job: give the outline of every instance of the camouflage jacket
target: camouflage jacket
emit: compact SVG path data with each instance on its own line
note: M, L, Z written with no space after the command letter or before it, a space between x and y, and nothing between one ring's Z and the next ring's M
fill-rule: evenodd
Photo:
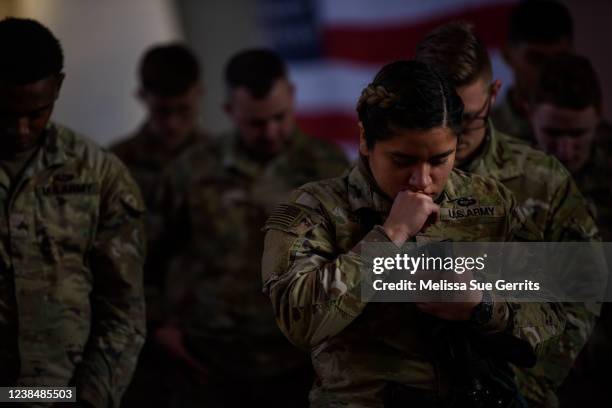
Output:
M259 267L263 248L263 235L261 228L277 203L287 199L292 190L306 182L341 175L348 165L344 156L336 147L296 132L286 149L264 166L254 160L240 147L238 135L234 133L220 136L213 145L202 144L185 155L170 169L167 192L164 200L169 213L167 235L174 241L165 246L173 252L168 281L168 298L172 309L179 315L186 333L186 341L191 351L208 364L214 375L227 375L231 377L257 377L285 372L297 364L304 365L305 356L294 349L284 338L276 326L269 304L260 291Z
M137 187L117 158L65 128L51 124L46 129L44 144L29 163L15 185L9 189L7 176L0 169L0 197L2 214L0 228L0 330L3 334L0 344L0 372L11 383L2 385L37 386L77 386L77 399L86 401L97 407L118 407L123 393L129 382L144 340L144 306L142 288L142 267L144 256L142 217L144 207Z
M145 217L145 226L147 241L148 255L145 261L144 277L149 319L156 320L159 316L159 306L166 268L166 260L160 257L162 241L163 215L160 211L159 201L162 189L162 176L166 168L170 166L171 162L182 155L199 142L205 141L207 137L202 131L195 131L177 150L170 151L154 141L145 123L132 135L111 147L111 151L117 155L127 167L141 190L147 210Z
M169 151L154 141L147 128L146 122L136 132L112 146L110 150L120 158L130 171L133 177L139 186L146 205L148 206L153 203L159 196L159 192L161 184L161 177L165 169L170 163L174 159L181 156L191 147L207 137L203 132L197 131L184 143L177 149L173 151Z
M383 394L388 383L397 383L418 388L437 390L440 378L446 373L440 373L424 329L420 324L422 315L412 303L367 303L361 299L362 265L361 246L371 242L391 242L381 227L393 203L378 190L366 165L361 162L343 177L305 185L293 193L290 202L279 207L267 222L262 271L264 292L270 297L280 329L298 347L310 351L318 379L311 393L311 403L316 406L382 407ZM516 231L521 231L524 220L517 210L511 193L495 181L453 170L439 201L441 208L441 221L412 239L417 242L462 241L505 241L513 238ZM508 334L515 344L523 344L523 352L534 358L547 341L560 333L564 324L563 312L557 304L512 304L502 300L495 303L494 319L485 327L488 332ZM462 197L476 199L475 207L487 205L495 209L487 216L479 215L481 211L472 211L470 216L458 217Z
M587 202L574 183L570 174L557 159L533 148L527 144L497 131L494 125L489 122L489 130L485 144L480 154L469 162L462 165L461 169L481 175L492 177L498 180L514 193L519 205L541 232L539 240L551 242L568 241L590 241L599 240L599 234ZM531 369L517 368L517 380L522 392L533 404L553 407L557 405L555 393L569 372L576 358L586 343L593 330L600 307L586 307L580 303L568 304L564 305L569 318L563 336L551 349L547 358L540 359L537 366Z
M478 156L460 166L462 170L479 175L493 178L499 181L514 194L519 205L541 232L539 240L552 242L563 241L586 241L597 239L598 232L586 201L576 186L570 174L557 159L533 148L526 144L497 131L496 127L489 123L489 130L482 149Z

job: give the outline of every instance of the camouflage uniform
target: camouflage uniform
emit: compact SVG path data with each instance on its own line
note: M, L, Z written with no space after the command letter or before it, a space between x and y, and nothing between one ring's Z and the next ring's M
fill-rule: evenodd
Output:
M170 169L168 186L176 191L167 193L170 208L169 229L174 231L167 234L175 239L173 246L181 250L170 267L168 298L176 314L181 317L187 347L212 373L216 388L210 387L204 391L212 395L209 404L218 404L214 392L219 393L230 380L235 384L232 389L242 389L242 393L231 392L224 396L227 407L231 398L243 398L249 391L236 384L263 383L256 398L280 399L280 392L290 393L281 384L288 386L289 375L308 366L305 356L294 349L279 332L268 302L260 290L259 268L263 246L262 227L276 204L287 199L293 189L306 182L341 175L348 164L343 154L331 145L295 132L284 150L268 164L262 166L240 147L238 133L222 135L213 146L202 144L185 155Z
M504 98L493 110L491 114L492 121L497 129L507 135L518 138L531 145L537 148L537 142L533 133L531 125L527 119L519 114L513 107L510 97L512 90L507 92ZM595 138L596 144L605 151L608 156L612 158L612 127L607 121L602 120L596 129Z
M130 380L145 335L142 284L142 267L144 256L144 240L141 220L144 209L138 188L118 159L65 128L50 123L45 132L42 146L10 188L7 174L0 169L0 212L0 330L3 334L0 343L0 371L6 385L35 386L77 386L77 398L98 407L118 407L123 393Z
M137 132L124 140L112 146L111 151L117 155L128 168L141 190L147 210L145 217L145 225L149 255L145 262L144 274L148 311L150 313L158 310L158 307L150 308L158 304L166 269L165 260L156 255L159 253L163 223L163 215L160 211L158 201L160 197L162 186L162 174L171 161L178 157L198 142L207 138L201 131L196 131L177 149L170 151L155 141L145 122ZM158 318L158 316L149 316L149 318Z
M608 390L608 374L612 358L612 310L609 303L604 303L600 318L577 364L577 368L568 379L564 385L560 399L563 406L574 406L581 404L588 406L610 406L612 399ZM604 241L608 242L612 241L612 190L610 189L609 172L612 167L607 157L603 151L596 147L593 151L590 159L584 168L574 175L574 179L581 189L596 216L597 225Z
M479 155L466 163L462 164L460 168L466 171L496 179L513 192L523 212L534 222L541 234L539 240L548 242L569 241L591 241L598 240L598 232L585 199L579 192L568 171L554 157L532 148L528 145L497 131L490 121L487 134ZM531 369L517 368L517 380L522 392L533 405L557 406L555 392L567 375L580 351L586 343L594 327L599 308L586 309L582 304L565 303L568 321L563 336L550 351L549 358L541 359L536 367Z
M310 396L312 406L382 407L385 392L390 383L397 383L415 388L446 392L438 386L447 373L439 371L437 357L422 321L424 315L412 303L366 303L360 298L361 268L365 261L360 254L362 244L373 242L391 242L381 227L393 203L378 191L366 164L362 161L344 177L305 185L293 193L290 201L277 209L267 222L262 271L264 291L270 298L281 330L297 346L310 352L318 378ZM524 220L516 210L513 197L505 188L492 180L454 170L438 202L441 208L441 220L411 240L417 242L462 241L503 241L513 238L516 231L520 231ZM523 356L533 359L547 341L560 332L564 323L563 313L557 304L514 304L497 300L492 319L482 331L511 335L507 347L520 349ZM458 218L456 209L468 198L476 200L475 206L484 205L495 207L491 217L476 215Z
M513 192L520 206L538 228L541 233L539 240L552 242L561 241L589 241L597 238L598 232L586 201L574 183L570 174L557 159L500 132L489 122L487 136L478 155L466 163L460 164L460 168L465 171L496 179Z
M162 177L165 170L177 158L200 142L204 142L207 138L203 132L196 130L176 149L169 150L156 140L156 135L151 134L148 123L144 123L134 134L112 146L111 150L124 162L140 188L147 208L144 220L147 240L148 255L144 267L144 282L147 311L147 328L150 333L154 332L163 319L163 298L167 260L165 256L163 231L164 217L159 202L162 192ZM144 346L132 382L124 397L123 403L124 407L148 405L167 406L169 395L168 373L165 369L169 363L167 356L160 352L157 344L149 337Z

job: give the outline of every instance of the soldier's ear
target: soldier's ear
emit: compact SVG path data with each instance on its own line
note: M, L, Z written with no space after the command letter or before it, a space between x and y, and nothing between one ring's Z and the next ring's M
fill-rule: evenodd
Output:
M499 94L502 84L501 80L497 79L496 79L492 82L491 87L491 100L490 104L494 106L496 99Z
M369 156L370 153L368 148L364 130L363 125L360 120L360 122L358 122L359 132L359 151L362 156Z

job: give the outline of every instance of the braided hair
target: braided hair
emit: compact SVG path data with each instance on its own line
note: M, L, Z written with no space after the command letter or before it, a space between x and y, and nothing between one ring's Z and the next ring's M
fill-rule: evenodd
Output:
M428 130L437 127L448 127L457 135L461 132L461 125L463 110L463 103L453 88L443 76L433 68L423 63L415 61L397 61L387 65L382 68L371 83L363 90L357 104L358 117L364 129L365 137L368 148L372 148L377 140L385 140L390 138L400 129Z

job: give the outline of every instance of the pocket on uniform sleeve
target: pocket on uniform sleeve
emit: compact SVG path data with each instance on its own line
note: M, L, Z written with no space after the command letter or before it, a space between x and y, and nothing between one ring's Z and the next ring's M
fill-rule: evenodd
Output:
M121 196L120 200L123 205L128 213L130 215L134 217L138 217L142 215L147 210L142 199L139 194L135 194L131 192L126 192Z

